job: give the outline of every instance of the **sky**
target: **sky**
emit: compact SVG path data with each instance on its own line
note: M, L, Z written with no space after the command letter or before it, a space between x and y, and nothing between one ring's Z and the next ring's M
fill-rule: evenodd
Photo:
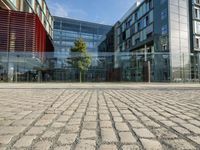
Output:
M111 25L112 25L122 18L122 16L127 12L130 7L134 4L135 0L46 0L48 6L52 15L63 17L65 17L87 21L104 24Z

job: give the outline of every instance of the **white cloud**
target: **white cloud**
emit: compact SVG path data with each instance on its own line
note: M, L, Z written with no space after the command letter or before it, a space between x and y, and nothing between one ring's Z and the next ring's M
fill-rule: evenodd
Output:
M55 16L66 17L70 16L69 15L69 13L66 7L61 5L62 4L56 3L55 2L52 6L51 3L49 6L51 14Z
M80 19L87 17L88 15L85 11L81 9L71 8L68 6L66 6L66 4L56 2L56 3L51 0L49 0L48 3L51 14L55 16L63 17L67 17L71 18Z

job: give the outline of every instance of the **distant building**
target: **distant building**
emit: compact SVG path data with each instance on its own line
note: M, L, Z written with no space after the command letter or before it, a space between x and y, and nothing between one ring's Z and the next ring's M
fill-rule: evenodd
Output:
M56 70L57 68L57 71L55 71L55 79L59 80L63 80L67 78L66 72L67 70L62 70L68 68L70 68L66 62L66 58L71 57L70 52L71 47L73 47L75 39L81 38L86 42L88 51L92 57L93 61L91 66L97 66L98 58L97 59L98 51L98 46L102 39L111 28L111 26L107 25L78 20L68 18L64 18L55 16L54 19L54 34L53 38L55 49L54 56L56 60L55 67ZM68 69L68 74L69 74L69 70ZM72 74L72 78L74 77Z

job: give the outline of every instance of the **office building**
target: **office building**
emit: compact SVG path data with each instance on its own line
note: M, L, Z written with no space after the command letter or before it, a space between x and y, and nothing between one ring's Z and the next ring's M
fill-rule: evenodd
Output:
M116 53L115 68L121 69L120 80L135 81L184 81L191 80L195 76L191 74L198 74L191 71L194 66L194 61L198 62L196 55L199 50L199 36L198 32L199 24L199 1L195 0L142 0L136 2L130 9L118 22L115 26L117 29L116 33L117 37L115 44L115 55ZM194 59L191 58L194 54Z
M46 52L53 52L54 48L52 40L53 28L53 21L52 17L44 0L0 0L0 42L1 62L2 60L1 69L2 67L0 74L3 75L5 80L12 81L27 81L31 78L29 72L33 72L39 76L41 76L37 74L42 74L42 68L43 64L46 60Z
M53 38L55 49L54 56L56 60L55 61L55 66L54 66L57 71L55 71L55 80L66 80L74 77L74 75L71 76L68 74L67 76L66 73L67 72L72 72L68 70L69 71L65 70L66 69L64 68L69 69L70 67L66 60L69 57L71 57L70 52L71 47L73 47L75 39L81 38L86 42L87 46L88 54L89 52L92 57L92 67L97 67L98 63L98 56L97 58L98 52L98 46L102 39L111 28L111 26L95 23L84 21L67 18L57 17L55 15L54 20L54 34ZM67 77L68 75L70 76L70 77Z

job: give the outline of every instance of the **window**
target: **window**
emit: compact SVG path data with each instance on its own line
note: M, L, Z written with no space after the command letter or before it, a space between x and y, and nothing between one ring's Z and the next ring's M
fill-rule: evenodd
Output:
M141 28L141 25L139 21L138 26L138 30L142 29Z
M136 38L138 39L135 39L135 44L138 44L140 42L140 38Z
M196 19L200 19L200 10L197 8L195 8L194 13Z
M165 0L161 0L160 3L161 4L163 4L167 1Z
M149 0L149 5L150 9L153 8L153 0Z
M149 14L149 23L152 23L153 21L153 9Z
M161 30L163 31L161 31L162 35L164 35L168 33L168 28L167 30L168 26L166 25L164 25Z
M149 24L149 16L146 16L146 22L145 26L148 26Z
M152 32L147 34L147 38L149 38L153 36L153 33Z
M196 22L195 27L196 34L200 34L200 22Z
M122 34L121 33L121 32L120 28L117 29L118 35Z
M198 42L200 42L199 38L195 38L195 46L198 50L200 47L200 43Z
M163 44L162 47L162 51L167 51L167 44Z
M124 32L126 28L126 24L124 22L122 25L122 32Z
M131 45L131 40L129 40L131 39L127 40L126 45L126 49L129 49Z
M195 0L196 5L197 4L200 4L200 0Z
M161 20L164 20L167 16L167 9L164 9L161 13Z
M135 15L135 19L137 22L138 18L138 15L136 11Z

